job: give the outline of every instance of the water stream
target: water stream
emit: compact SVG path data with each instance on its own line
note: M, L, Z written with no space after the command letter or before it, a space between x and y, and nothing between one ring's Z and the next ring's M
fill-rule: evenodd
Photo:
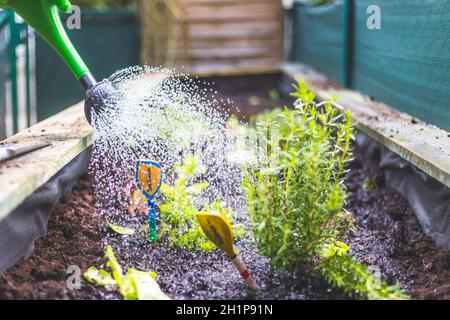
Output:
M199 86L201 80L161 68L141 67L131 67L114 73L108 80L118 88L120 94L105 98L103 102L105 107L101 113L93 115L94 144L90 170L95 178L94 189L97 202L97 209L107 220L119 225L137 228L140 220L129 214L130 193L134 188L135 165L137 159L147 159L159 162L163 169L165 182L170 183L174 180L173 168L175 164L180 163L189 155L195 155L205 168L205 173L201 177L203 181L208 182L210 186L198 201L211 200L218 198L227 203L233 210L241 205L242 198L239 194L242 172L241 167L230 162L227 157L232 147L231 139L227 133L227 122L231 105L229 101L217 100L211 85L204 89ZM162 195L158 194L156 202L161 200Z

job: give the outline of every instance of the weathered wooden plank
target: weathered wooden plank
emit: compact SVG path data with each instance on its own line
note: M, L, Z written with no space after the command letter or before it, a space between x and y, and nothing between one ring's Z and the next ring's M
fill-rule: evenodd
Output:
M238 39L240 38L218 39L191 39L189 44L191 48L202 49L221 49L244 48L265 48L273 50L279 52L283 42L283 40L278 37L266 39L256 38L246 38Z
M283 27L280 19L272 19L264 21L251 21L229 22L222 22L216 21L212 22L190 23L182 26L186 29L181 32L181 26L178 27L179 37L183 32L187 32L189 39L259 39L269 39L276 38L283 32Z
M68 163L92 143L92 131L84 116L84 107L83 103L79 103L33 126L28 129L9 138L3 141L2 144L17 144L15 145L28 144L34 142L47 141L51 141L51 146L43 148L10 160L6 161L0 163L0 219L4 218L7 214L13 210L38 188L44 184Z
M268 69L275 70L283 57L283 12L281 0L251 0L247 1L233 0L189 0L176 2L176 11L171 5L169 9L164 6L157 6L161 9L155 14L154 6L149 6L146 0L139 0L142 27L142 48L144 60L151 64L172 65L185 68L185 70L201 70L206 73L217 74L217 70L226 70L225 74L232 73L243 73L239 70L234 70L238 66L244 70ZM261 59L266 59L266 62L276 66L263 66L259 63ZM212 67L209 72L206 67ZM250 64L245 66L244 61Z
M208 0L204 1L188 0L184 5L183 9L188 13L197 14L224 12L236 11L236 9L240 9L240 11L251 10L259 10L261 11L273 9L282 9L282 1L278 0L270 0L240 1L236 0L228 1L216 1Z
M220 66L225 65L236 68L243 68L255 66L263 66L267 68L270 68L279 70L280 66L279 59L275 57L267 57L255 58L251 58L231 59L207 59L195 61L192 61L192 66L198 66L203 65L211 67L214 67L214 63Z
M382 103L375 101L357 92L340 88L337 84L330 81L324 76L307 67L300 65L285 65L281 68L294 79L303 78L310 81L315 89L319 99L324 100L334 96L338 98L337 102L343 109L351 112L353 117L357 122L356 126L361 130L429 175L450 188L450 133L435 126L427 124L405 113L396 110Z
M273 57L280 58L280 51L273 48L266 48L236 47L234 48L203 48L181 49L173 53L177 54L182 55L184 59L191 60L197 60L201 59L205 60L212 59L229 59L252 58L271 58Z
M223 14L217 17L210 16L187 17L184 22L188 24L202 23L223 22L233 22L231 23L238 22L253 21L270 20L274 18L273 13L267 12L241 12L235 15L229 14Z
M232 61L225 61L221 60L215 61L202 61L196 64L195 63L187 68L187 70L190 74L194 74L201 77L222 76L241 75L256 74L278 72L280 69L279 59L266 59L243 59Z

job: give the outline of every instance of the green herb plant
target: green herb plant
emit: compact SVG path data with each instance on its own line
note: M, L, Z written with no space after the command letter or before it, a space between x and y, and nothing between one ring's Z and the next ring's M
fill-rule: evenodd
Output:
M176 174L176 178L172 186L166 183L161 186L161 190L165 197L165 202L159 206L160 212L161 224L162 224L160 233L162 236L166 235L172 245L182 247L188 250L194 250L210 252L217 247L206 237L197 220L196 215L197 211L206 211L211 210L216 211L222 214L231 221L233 212L226 207L226 204L217 199L211 203L203 203L201 206L196 203L198 198L205 190L209 186L207 182L196 182L196 179L204 173L205 169L197 157L188 156L182 164L177 164L174 169ZM243 229L241 225L234 225L236 237L243 238Z
M297 271L304 268L321 274L333 285L362 298L406 298L398 286L389 286L381 280L377 279L361 264L348 255L348 246L339 241L352 226L352 216L344 210L346 195L344 176L348 172L347 165L352 159L352 141L354 137L354 130L350 113L342 113L333 106L333 100L318 105L315 101L316 96L308 84L300 81L292 94L297 100L293 109L285 108L282 112L262 115L255 122L267 132L277 130L279 139L263 139L265 144L258 146L265 149L266 156L264 160L247 168L243 184L248 200L248 207L253 230L260 253L270 258L271 262L276 269Z

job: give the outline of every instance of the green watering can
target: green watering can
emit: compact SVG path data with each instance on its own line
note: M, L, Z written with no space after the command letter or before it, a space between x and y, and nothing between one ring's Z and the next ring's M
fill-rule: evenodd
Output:
M85 109L85 113L87 120L91 123L92 112L100 112L103 106L103 101L106 99L110 100L118 94L116 89L109 81L105 80L98 83L80 56L67 35L65 31L59 15L59 9L63 12L67 12L71 10L71 5L69 0L0 0L0 8L9 8L13 10L27 22L41 37L47 41L50 45L61 57L69 67L86 92Z

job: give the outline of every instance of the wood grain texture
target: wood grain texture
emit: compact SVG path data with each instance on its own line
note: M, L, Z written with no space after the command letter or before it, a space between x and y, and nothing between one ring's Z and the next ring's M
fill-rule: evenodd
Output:
M143 58L145 63L168 66L183 67L183 72L196 74L198 72L203 73L220 74L221 70L225 70L223 74L236 73L255 73L259 70L275 70L283 59L283 39L284 35L283 12L281 0L251 0L247 1L229 0L185 0L177 2L177 10L161 10L166 12L167 17L163 19L159 16L153 18L150 10L151 6L141 6L140 14L142 23ZM158 30L157 37L151 36L153 32L146 32L153 26L154 33ZM139 0L142 3L156 0ZM263 59L266 66L260 66ZM160 21L155 23L156 18Z
M1 144L28 144L33 142L50 141L52 145L0 163L0 219L4 218L30 195L45 183L86 148L92 144L92 129L85 119L84 110L84 103L81 102L35 125L24 131L4 140Z
M280 68L280 63L274 63L273 60L267 60L264 59L256 61L253 59L251 64L244 61L234 62L212 62L209 64L203 62L197 65L192 65L189 70L194 74L200 77L211 77L234 76L242 75L243 76L251 74L259 74L272 73L279 72Z
M396 110L380 102L371 99L357 92L340 88L337 84L330 81L324 76L303 65L284 65L282 68L286 74L297 80L302 78L311 82L320 100L324 100L337 96L337 102L343 110L350 111L359 129L394 152L446 186L450 188L450 133L435 126L420 121L405 113Z

